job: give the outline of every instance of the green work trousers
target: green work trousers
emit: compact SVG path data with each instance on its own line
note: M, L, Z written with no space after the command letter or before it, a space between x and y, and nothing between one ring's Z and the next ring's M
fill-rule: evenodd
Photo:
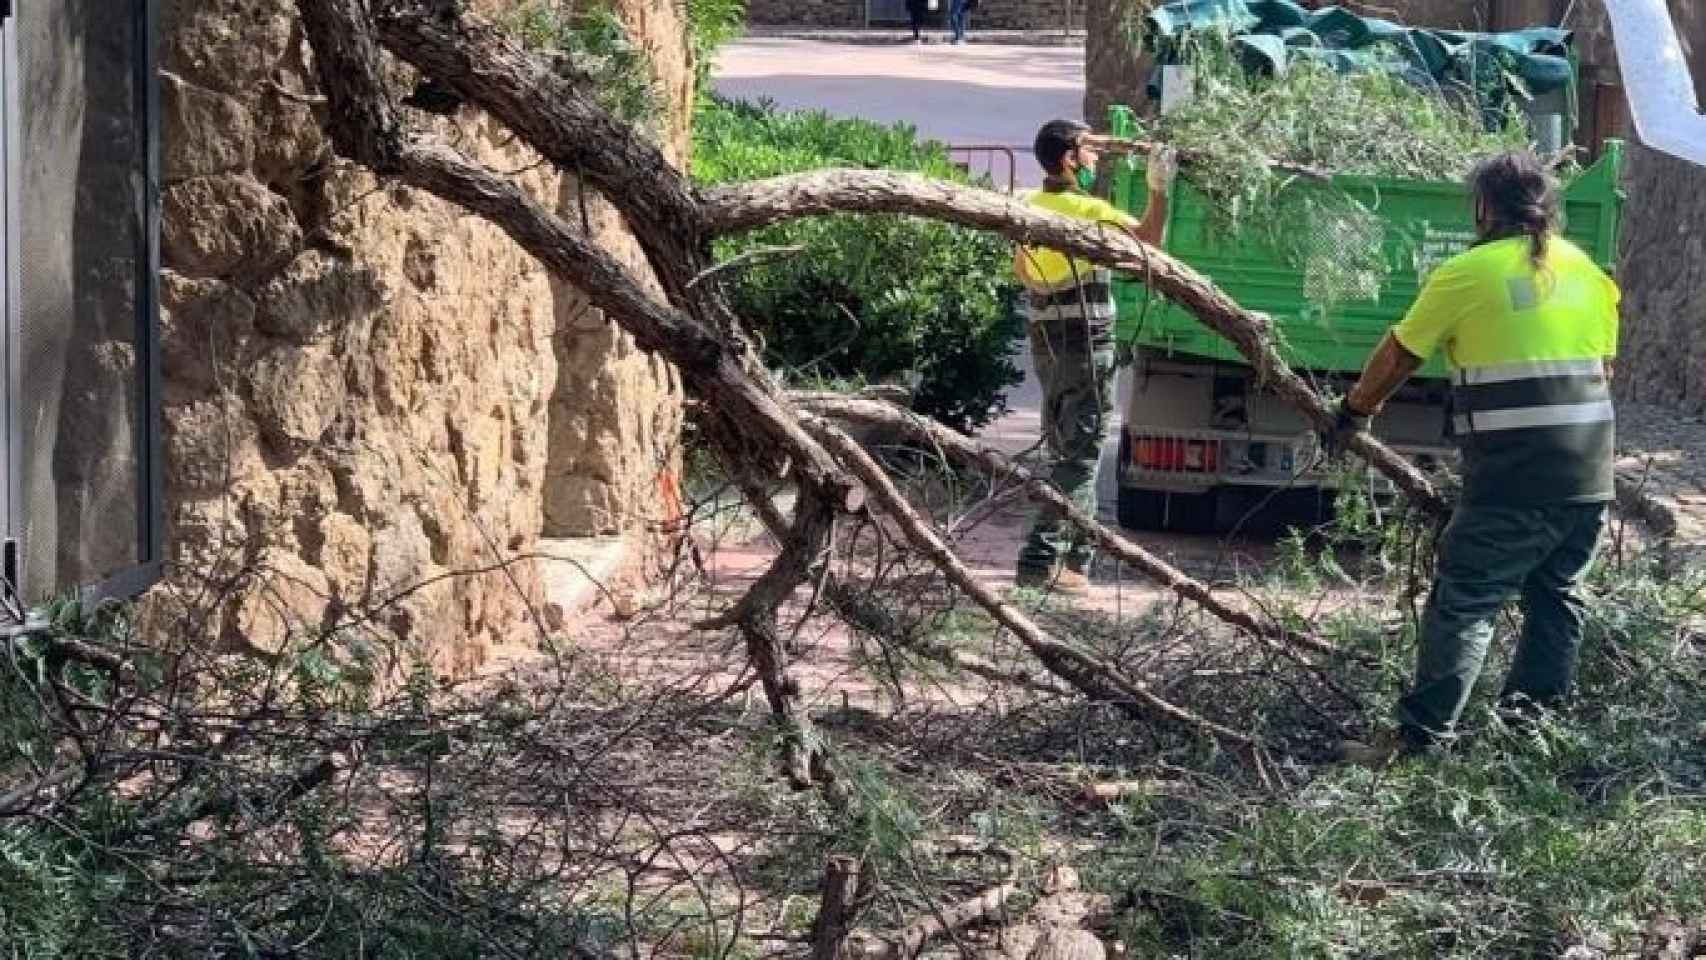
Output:
M1034 369L1042 390L1041 430L1051 465L1048 478L1061 491L1093 517L1097 511L1096 481L1103 440L1113 417L1112 405L1114 358L1112 349L1090 350L1081 329L1058 334L1054 325L1032 325L1030 338ZM1017 562L1020 574L1050 576L1059 564L1080 572L1086 571L1093 555L1092 540L1045 504L1035 514Z
M1495 619L1511 596L1519 595L1524 621L1502 698L1548 705L1561 701L1571 690L1586 615L1582 586L1604 529L1608 503L1585 503L1534 507L1460 506L1451 519L1443 539L1439 567L1422 623L1414 688L1399 704L1399 719L1406 739L1421 747L1451 733L1482 670Z

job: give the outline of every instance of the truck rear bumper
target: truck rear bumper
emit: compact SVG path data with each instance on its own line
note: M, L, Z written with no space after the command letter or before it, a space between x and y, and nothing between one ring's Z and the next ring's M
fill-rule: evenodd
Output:
M1318 488L1340 488L1353 485L1376 492L1391 492L1389 481L1357 461L1330 463L1323 457L1312 424L1285 401L1258 386L1249 367L1211 362L1175 362L1142 355L1134 366L1122 372L1119 393L1123 412L1116 471L1119 487L1193 494L1220 486ZM1445 383L1413 380L1373 424L1377 437L1427 471L1455 464L1458 453L1445 434Z

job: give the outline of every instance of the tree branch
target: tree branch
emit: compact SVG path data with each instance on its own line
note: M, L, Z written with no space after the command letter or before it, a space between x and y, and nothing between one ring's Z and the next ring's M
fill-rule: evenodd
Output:
M696 291L690 281L700 270L691 266L701 255L710 267L701 214L690 184L657 145L605 110L592 95L585 80L562 63L524 49L501 28L462 10L462 0L373 0L373 25L380 41L394 54L492 115L560 170L571 171L598 190L622 213L672 302L702 309L724 336L741 336L733 315L716 294Z
M708 230L721 233L744 230L808 216L853 212L908 214L996 232L1016 242L1050 248L1140 277L1156 292L1193 314L1200 322L1232 343L1257 371L1260 378L1323 430L1333 426L1333 407L1285 362L1273 340L1270 318L1243 308L1204 276L1170 256L1118 230L1037 210L1001 193L905 174L876 171L832 170L785 176L707 190L702 197ZM1350 446L1429 514L1444 515L1449 506L1418 468L1365 432L1355 438Z
M1097 521L1047 480L1036 476L1003 454L934 422L880 401L862 400L835 393L793 393L793 398L803 409L849 422L901 428L922 445L939 449L961 464L996 477L1006 477L1022 485L1029 496L1063 515L1068 521L1093 536L1101 547L1166 589L1194 603L1231 626L1265 643L1292 646L1318 654L1337 655L1337 650L1319 640L1266 623L1216 597L1208 587Z
M1252 738L1186 710L1158 696L1142 682L1124 676L1117 666L1104 658L1053 639L1020 609L1006 601L962 563L937 531L916 514L884 470L858 444L831 423L808 413L801 418L814 435L865 483L870 496L899 527L909 541L935 563L951 581L1017 637L1045 667L1091 699L1116 703L1140 718L1157 715L1187 724L1228 742L1249 748L1259 745Z

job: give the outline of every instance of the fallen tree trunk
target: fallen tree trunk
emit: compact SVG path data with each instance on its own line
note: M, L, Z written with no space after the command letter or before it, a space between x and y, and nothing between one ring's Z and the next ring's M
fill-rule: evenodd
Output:
M1152 290L1193 314L1202 323L1231 342L1257 371L1261 381L1306 415L1321 430L1332 427L1335 416L1332 406L1281 357L1266 316L1243 308L1201 274L1168 255L1117 230L1040 211L1000 193L906 174L875 171L830 170L784 176L705 191L703 203L709 229L720 233L744 230L804 217L853 211L909 214L1000 233L1015 242L1059 250L1142 279ZM1350 446L1429 514L1443 515L1449 507L1432 484L1415 466L1365 432L1355 438Z
M499 227L562 280L578 288L642 346L675 364L705 413L707 433L749 498L788 482L801 494L792 519L772 518L783 552L727 616L711 621L740 628L784 738L785 769L796 786L832 783L824 747L811 738L777 627L777 610L828 557L839 516L860 510L863 489L879 496L873 508L1002 625L1015 632L1047 669L1087 695L1184 722L1230 743L1255 747L1254 739L1170 703L1105 660L1054 640L969 572L935 529L915 514L870 456L833 424L813 417L809 431L756 355L729 307L709 252L714 232L831 211L916 213L993 230L1145 275L1162 292L1232 339L1284 393L1324 426L1332 416L1324 402L1281 362L1261 318L1239 308L1203 278L1152 248L1081 223L1031 210L984 191L879 173L839 172L776 180L700 194L639 133L602 110L583 75L523 49L456 0L297 0L328 107L327 126L336 149L346 157L480 215ZM624 266L505 177L410 129L386 88L375 32L386 49L491 114L562 171L579 175L611 200L641 243L664 294L658 297ZM1106 546L1235 626L1263 639L1303 646L1233 608L1082 514L1074 516ZM1357 446L1417 500L1438 507L1436 493L1409 465L1365 435ZM1050 487L1036 481L1032 492L1048 502Z

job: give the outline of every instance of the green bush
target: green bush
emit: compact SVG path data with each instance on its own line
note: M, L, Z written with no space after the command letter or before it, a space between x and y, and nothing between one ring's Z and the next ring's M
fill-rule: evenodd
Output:
M915 408L963 431L983 425L1005 409L1004 390L1022 379L1010 356L1018 332L1005 240L979 232L915 218L849 215L796 221L720 240L716 252L721 261L758 248L799 246L803 253L761 260L731 276L730 291L737 311L757 328L770 362L796 381L913 382ZM968 179L937 144L918 142L913 128L831 117L821 112L783 112L768 104L753 105L705 98L695 116L693 176L701 183L714 184L838 166L895 169L964 182Z
M560 0L522 0L506 11L501 22L530 49L549 52L556 56L557 68L583 81L592 89L603 107L622 120L646 126L661 114L661 103L654 66L645 50L633 41L621 20L603 1L585 4Z
M745 5L743 0L686 0L685 8L689 43L693 53L696 89L709 90L711 72L718 49L742 34L745 23Z

